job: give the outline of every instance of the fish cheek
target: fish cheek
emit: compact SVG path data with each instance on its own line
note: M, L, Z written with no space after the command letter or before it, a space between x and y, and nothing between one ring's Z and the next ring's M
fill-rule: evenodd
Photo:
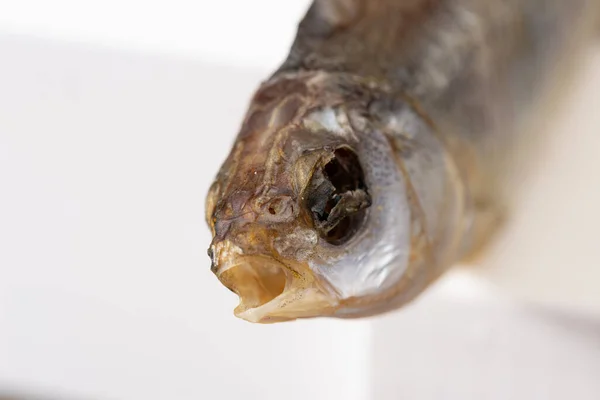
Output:
M340 147L334 151L330 160L324 165L314 171L306 192L305 205L311 216L313 224L322 239L333 245L340 245L350 240L360 228L366 217L366 210L371 204L371 197L365 183L364 173L356 153L348 147Z

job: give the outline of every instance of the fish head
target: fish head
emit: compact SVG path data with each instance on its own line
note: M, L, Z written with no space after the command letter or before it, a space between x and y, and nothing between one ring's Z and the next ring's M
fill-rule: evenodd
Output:
M207 220L212 230L213 239L208 252L212 262L212 271L224 285L239 296L240 302L234 312L237 317L253 322L266 323L313 317L353 317L371 313L386 302L386 297L403 275L409 258L411 228L410 213L403 177L396 164L392 148L383 135L367 137L348 121L348 115L344 109L322 108L307 113L268 134L244 133L245 125L233 149L209 191L206 204Z

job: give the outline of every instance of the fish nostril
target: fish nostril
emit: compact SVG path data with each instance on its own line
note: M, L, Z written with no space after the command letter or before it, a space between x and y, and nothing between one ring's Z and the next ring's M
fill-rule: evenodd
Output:
M276 215L281 213L283 207L283 203L282 199L278 198L275 198L268 203L268 208L267 206L268 212L272 215Z
M293 203L289 197L281 196L283 197L278 197L271 200L267 203L266 207L266 211L272 216L280 216L284 218L288 217L294 213Z

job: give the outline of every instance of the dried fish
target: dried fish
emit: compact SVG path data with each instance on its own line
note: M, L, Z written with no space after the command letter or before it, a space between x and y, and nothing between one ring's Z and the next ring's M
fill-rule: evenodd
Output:
M213 272L224 285L239 295L241 301L234 314L251 322L268 323L308 317L363 317L397 309L415 298L452 265L473 254L489 241L509 202L511 191L505 180L525 142L540 135L529 128L533 117L543 115L544 105L555 98L586 45L594 38L600 12L598 0L315 0L299 26L297 36L286 61L255 93L232 151L221 168L207 196L206 217L214 235L209 251Z

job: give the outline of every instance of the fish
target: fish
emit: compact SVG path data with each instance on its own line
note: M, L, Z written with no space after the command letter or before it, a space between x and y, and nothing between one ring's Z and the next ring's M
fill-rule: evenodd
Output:
M534 128L537 120L547 120L575 74L588 45L599 37L600 2L592 0L314 0L300 22L288 56L256 89L232 146L207 193L205 211L212 238L208 251L212 271L223 285L240 297L234 315L252 323L273 323L310 318L366 318L398 310L415 300L454 265L483 253L511 211L515 179L524 173L528 154L544 141L544 132Z

